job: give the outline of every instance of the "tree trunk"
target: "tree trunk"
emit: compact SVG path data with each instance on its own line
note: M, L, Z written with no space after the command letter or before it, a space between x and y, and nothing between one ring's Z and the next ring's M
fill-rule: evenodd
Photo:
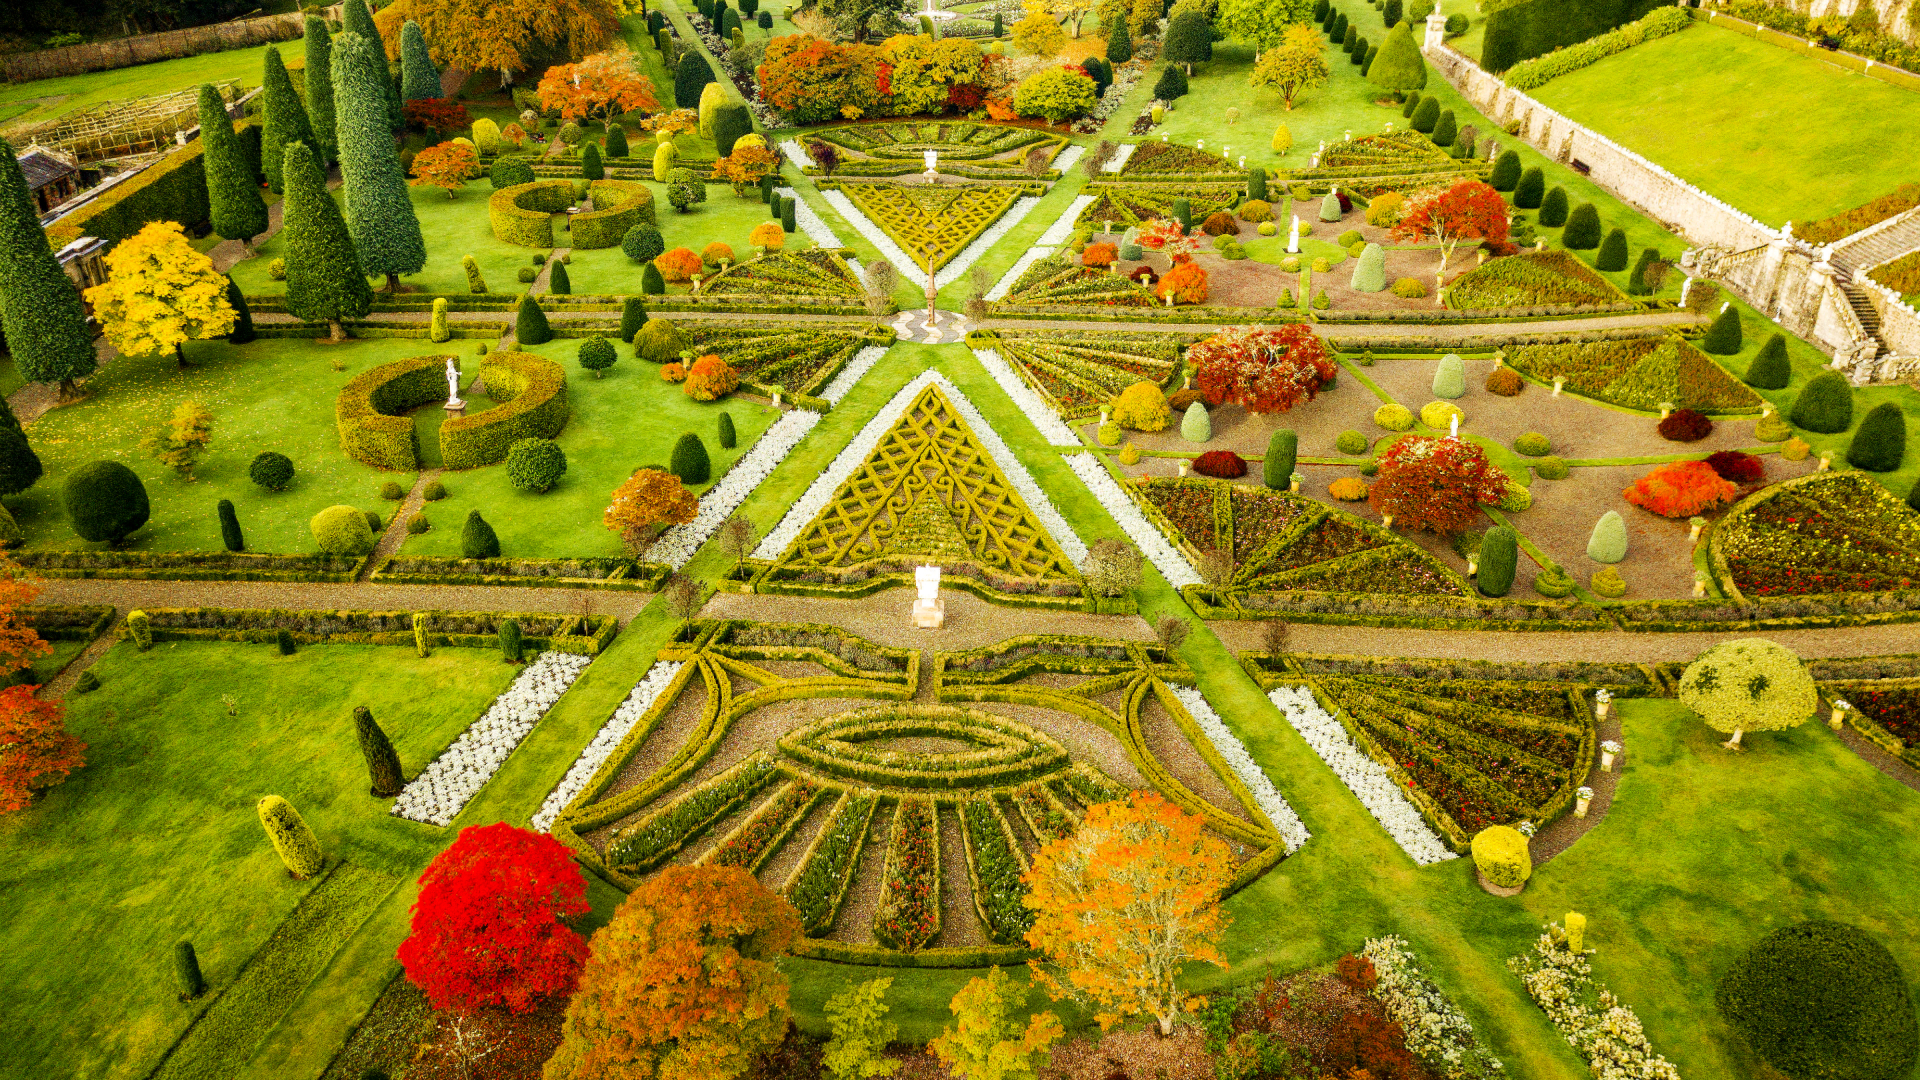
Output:
M330 319L328 322L330 331L329 340L336 343L346 340L346 336L342 322L338 319Z
M391 294L397 294L400 287L399 274L390 272L386 276L387 280L385 290Z
M1742 749L1742 743L1743 729L1736 728L1733 732L1731 737L1727 742L1722 745L1729 749Z
M72 378L61 379L59 385L58 395L61 401L71 401L79 396L77 384Z
M1155 1017L1158 1027L1158 1033L1161 1038L1168 1038L1173 1034L1174 1016L1170 1014Z
M186 358L184 354L182 343L176 343L174 349L178 367L184 369L189 366Z

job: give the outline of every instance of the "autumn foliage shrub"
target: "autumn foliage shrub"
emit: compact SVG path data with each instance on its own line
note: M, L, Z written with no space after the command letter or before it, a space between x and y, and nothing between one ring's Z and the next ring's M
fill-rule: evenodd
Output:
M698 511L698 500L675 474L656 468L643 468L637 470L613 492L611 504L604 514L603 522L606 527L620 536L635 551L643 549L661 528L692 521Z
M1227 450L1215 450L1203 453L1194 461L1193 470L1200 475L1225 479L1235 479L1247 474L1247 465L1245 460L1235 453Z
M1209 236L1232 235L1238 235L1239 227L1233 215L1225 211L1216 211L1208 216L1201 225L1201 230Z
M1393 514L1397 525L1449 535L1463 531L1479 517L1481 504L1497 505L1507 492L1507 475L1488 460L1479 447L1462 439L1413 436L1398 440L1379 456L1378 476L1368 495L1370 505L1381 514Z
M1211 405L1236 403L1257 414L1285 411L1302 402L1312 399L1338 370L1323 342L1305 324L1291 324L1280 328L1231 327L1189 347L1185 360L1195 374L1195 382Z
M1204 304L1209 297L1209 276L1206 270L1192 261L1191 256L1182 253L1174 256L1174 266L1163 276L1155 287L1155 294L1163 299L1171 295L1176 304Z
M1343 477L1333 481L1329 486L1329 493L1333 498L1343 501L1355 502L1365 499L1368 494L1368 487L1364 480L1356 477Z
M703 264L699 255L684 247L677 247L664 253L654 260L654 264L659 270L665 280L670 283L684 283L689 281L693 275L701 271Z
M1682 461L1658 467L1624 490L1623 495L1630 503L1664 517L1673 518L1691 517L1722 506L1739 496L1738 485L1721 477L1707 461Z
M587 942L568 922L588 912L585 878L569 850L551 837L503 823L463 828L455 842L434 859L421 878L421 891L413 906L411 935L399 946L398 957L408 977L439 1010L501 1006L525 1013L547 999L571 994L589 952Z
M63 707L59 702L35 699L36 686L21 684L0 691L0 814L26 809L41 790L59 783L73 770L84 766L85 743L64 731Z
M1738 451L1721 451L1708 456L1704 461L1723 479L1738 484L1754 483L1763 479L1765 474L1764 463L1756 456Z
M1489 392L1501 396L1517 396L1525 390L1526 380L1514 369L1503 366L1491 371L1484 386Z
M1713 429L1712 421L1703 413L1690 409L1678 409L1659 422L1658 431L1662 438L1677 442L1693 442L1705 438Z
M737 388L739 382L738 375L725 360L716 355L709 354L698 358L688 370L683 390L691 398L698 401L711 401L730 393Z
M1086 266L1100 268L1111 266L1116 260L1118 256L1118 249L1116 244L1103 242L1088 245L1082 255L1082 263Z

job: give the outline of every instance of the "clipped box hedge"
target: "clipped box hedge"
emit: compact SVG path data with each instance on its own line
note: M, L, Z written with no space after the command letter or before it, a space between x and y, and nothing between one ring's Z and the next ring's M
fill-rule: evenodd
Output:
M522 587L600 588L623 591L649 591L656 588L669 571L664 565L625 558L522 559L518 558L471 559L451 556L400 555L387 558L375 568L369 580L382 584L471 585Z
M451 357L447 355L416 356L375 367L349 380L336 398L336 419L343 452L355 460L380 470L416 471L420 464L418 440L412 419L404 413L428 402L446 400L445 364Z
M141 552L105 550L101 551L37 551L16 553L16 561L40 577L54 579L232 580L259 581L346 582L355 580L366 559L320 554L262 554L243 552Z
M482 359L479 376L489 395L504 403L484 412L449 418L440 429L441 450L446 469L466 469L503 462L512 443L525 438L555 438L564 427L570 415L564 371L558 363L525 352L495 352Z
M531 651L546 650L592 656L606 649L619 630L615 616L556 615L528 612L366 611L206 608L145 608L153 640L203 640L273 644L281 630L288 631L296 642L311 644L367 644L415 647L414 616L424 615L428 646L497 648L500 623L514 619L521 627L523 644Z
M618 246L628 230L638 224L656 222L652 190L645 184L629 180L604 179L590 183L589 194L595 209L575 214L570 225L572 247L580 249L598 249Z
M84 235L106 240L110 246L136 233L147 224L160 220L175 221L190 226L206 221L211 214L203 157L203 141L197 138L137 174L115 186L45 230L50 244L56 251ZM234 122L242 155L257 176L260 168L261 130L256 120L246 119Z
M554 247L551 215L563 212L575 205L572 180L552 179L511 186L492 193L489 202L489 217L493 235L501 241L524 246L550 249ZM596 209L576 213L571 221L572 247L585 249L615 247L633 225L655 221L652 190L643 183L621 180L598 180L588 186ZM598 209L603 199L609 204L605 209Z
M17 610L20 621L31 627L42 639L50 641L68 640L91 641L98 638L110 630L117 616L116 608L111 605L28 605Z

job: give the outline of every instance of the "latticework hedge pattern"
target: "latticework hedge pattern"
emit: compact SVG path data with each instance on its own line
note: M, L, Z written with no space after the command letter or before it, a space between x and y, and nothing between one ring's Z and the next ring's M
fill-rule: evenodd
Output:
M1046 147L1049 162L1069 144L1066 137L1032 129L957 121L931 121L854 125L809 132L806 137L826 142L846 153L833 175L879 177L920 173L924 168L923 151L936 151L940 172L977 179L1026 178L1024 159L1034 146ZM817 166L806 171L818 174Z
M1520 346L1510 351L1507 363L1522 373L1549 385L1559 376L1570 391L1611 404L1653 412L1664 405L1710 413L1748 413L1758 411L1761 401L1758 394L1684 339L1670 336L1616 341L1582 342Z
M1189 335L1116 331L1001 330L993 335L992 345L1057 413L1070 420L1094 415L1128 387L1144 380L1168 388L1182 347L1194 339Z
M703 284L701 291L704 296L735 295L746 297L816 297L861 298L865 292L839 252L818 249L798 252L777 252L735 264Z
M1013 206L1022 189L1011 185L915 186L888 184L845 184L840 189L860 211L875 222L923 271L930 262L935 272L950 261Z
M718 353L744 381L764 387L780 387L790 394L816 394L869 339L857 331L787 323L725 324L706 321L690 321L682 324L697 354Z

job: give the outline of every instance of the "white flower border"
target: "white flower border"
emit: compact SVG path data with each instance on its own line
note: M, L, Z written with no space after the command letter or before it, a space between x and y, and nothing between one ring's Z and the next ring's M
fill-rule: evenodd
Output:
M1065 454L1067 464L1127 535L1174 588L1201 584L1203 580L1179 551L1140 511L1115 480L1095 452Z
M1382 765L1356 746L1342 724L1325 711L1309 689L1300 685L1276 688L1267 695L1293 727L1416 864L1427 866L1459 857L1434 832Z
M1074 199L1062 217L1057 220L1036 241L1033 247L1023 254L986 295L986 300L995 301L1003 298L1019 278L1035 262L1049 254L1072 235L1078 218L1085 208L1097 200L1097 196L1081 195Z
M782 140L778 147L783 154L795 167L804 171L813 164L805 150L797 140L793 139Z
M396 816L445 828L495 774L516 747L592 661L591 657L547 650L530 663L480 717L398 794L390 813Z
M890 346L866 346L859 350L843 367L822 391L821 396L836 406L858 382L887 352Z
M939 372L925 371L908 383L868 421L809 487L755 549L754 558L778 559L805 531L830 502L843 484L860 468L917 395L928 385L937 385L1029 509L1074 565L1080 565L1088 553L1084 542L1060 514L1045 493L991 425L963 392Z
M926 285L926 275L880 226L859 210L842 191L830 190L821 193L823 198L891 263L903 278L924 289ZM961 278L972 265L1019 223L1042 201L1040 197L1019 197L1000 218L935 274L935 289L942 288Z
M816 246L839 249L846 246L832 229L792 186L775 187L775 193L794 200L796 225ZM858 259L849 257L848 261L856 275L863 274L863 267Z
M780 464L788 454L819 422L820 414L807 409L794 409L787 412L764 432L747 453L741 456L717 483L700 497L698 510L692 522L673 526L664 532L647 553L648 558L665 563L676 570L683 568L719 527Z
M1120 145L1115 153L1102 168L1103 172L1115 174L1119 173L1136 150L1138 145L1134 143L1125 143Z
M679 672L684 664L676 661L659 661L654 664L602 727L530 820L531 827L538 832L548 832L562 810L577 797L595 773L654 703Z
M1312 837L1288 802L1277 791L1265 772L1197 689L1181 686L1170 686L1171 693L1178 698L1222 757L1251 792L1256 803L1278 831L1289 853L1296 851Z
M1085 153L1087 149L1083 144L1070 144L1068 148L1058 154L1052 163L1052 168L1061 173L1063 178L1070 169Z
M1046 439L1052 444L1078 446L1079 441L1072 428L1061 419L995 350L971 349L975 357Z

